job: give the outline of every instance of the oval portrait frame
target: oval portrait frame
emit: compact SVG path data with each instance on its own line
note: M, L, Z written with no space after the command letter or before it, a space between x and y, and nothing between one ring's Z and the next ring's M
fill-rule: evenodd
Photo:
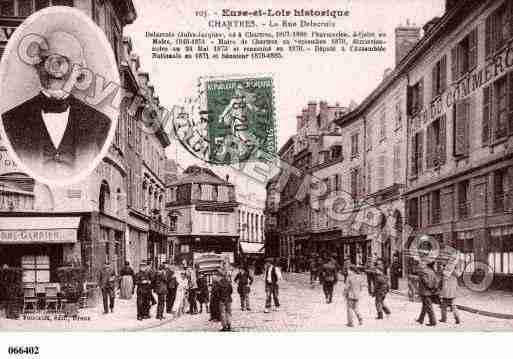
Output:
M113 50L103 30L88 16L80 10L71 7L61 6L52 6L35 12L26 19L16 28L8 42L0 64L0 95L2 99L0 103L0 134L10 157L15 161L20 170L39 182L52 186L65 186L80 182L89 177L107 155L114 138L119 116L122 93L119 70ZM86 65L84 68L92 74L93 78L85 90L74 87L70 92L74 97L87 105L88 101L83 99L95 97L98 78L103 78L105 87L112 82L116 86L116 90L97 104L88 105L110 119L110 124L105 141L99 151L93 153L95 159L82 166L69 177L56 179L46 177L22 161L13 147L4 127L3 115L7 111L40 93L41 87L38 75L32 65L23 62L19 54L20 42L29 35L43 36L57 31L66 32L80 41ZM14 81L9 81L10 76L18 81L19 76L28 82L28 89L23 87L23 83L14 93L8 85ZM14 103L13 98L19 100Z

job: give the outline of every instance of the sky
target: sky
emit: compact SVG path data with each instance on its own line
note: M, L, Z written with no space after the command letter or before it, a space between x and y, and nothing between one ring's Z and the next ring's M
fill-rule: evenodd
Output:
M386 32L388 42L387 51L380 53L357 53L351 52L332 54L287 54L282 60L153 60L151 54L151 39L145 36L146 31L164 32L193 31L207 31L207 19L195 15L197 10L206 10L211 14L208 19L214 19L213 13L222 9L254 9L257 2L245 0L151 0L133 0L138 16L134 23L126 27L125 34L132 38L135 52L140 56L142 69L148 72L162 105L169 109L176 105L182 104L185 98L197 95L197 82L201 76L223 76L235 74L272 74L275 81L276 121L278 132L278 149L296 132L296 116L308 102L324 100L331 104L338 103L345 107L352 101L359 103L379 84L386 68L393 68L395 60L394 29L399 25L408 22L421 26L434 17L443 15L445 0L273 0L259 0L257 9L311 9L350 10L350 15L335 21L336 27L328 31L353 31ZM222 176L229 174L232 181L247 192L253 192L259 197L265 196L265 187L239 174L235 171L217 166L209 166ZM185 151L180 144L174 142L167 150L167 155L184 168L191 164L207 165ZM266 31L265 27L251 31ZM317 21L327 20L312 18Z

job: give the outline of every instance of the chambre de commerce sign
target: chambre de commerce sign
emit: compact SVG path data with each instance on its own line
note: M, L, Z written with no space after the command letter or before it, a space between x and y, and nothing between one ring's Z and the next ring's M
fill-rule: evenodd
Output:
M448 87L448 89L428 105L423 108L416 116L423 122L429 121L443 114L456 103L468 96L477 90L488 84L505 73L513 67L513 43L509 43L507 47L488 61L485 66L473 70L455 84Z

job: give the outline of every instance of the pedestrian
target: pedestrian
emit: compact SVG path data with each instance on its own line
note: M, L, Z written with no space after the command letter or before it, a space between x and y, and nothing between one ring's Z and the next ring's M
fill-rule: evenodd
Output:
M266 300L264 313L268 313L271 307L271 298L274 302L274 306L276 311L280 308L279 295L279 282L281 281L282 277L280 268L276 265L278 261L271 258L266 259L265 277L264 278L265 284Z
M253 278L250 273L249 268L246 267L244 268L241 267L239 271L233 280L237 283L237 290L239 294L240 298L241 307L241 311L245 310L249 311L251 310L250 305L249 295L251 291L251 286L253 282Z
M333 297L333 293L334 287L338 280L337 266L333 257L332 257L325 260L325 263L321 267L319 275L321 279L324 294L326 299L326 303L332 303Z
M188 314L189 314L193 315L198 313L196 297L197 293L197 282L195 270L190 266L187 269L186 273L187 279L187 294L189 305L189 309Z
M366 267L367 287L369 296L374 296L374 284L375 268L373 267L374 261L374 256L370 256L367 258Z
M200 275L197 280L197 298L200 305L199 313L203 313L203 305L205 305L205 309L208 314L209 310L209 291L208 286L207 279L204 275Z
M438 280L433 268L433 262L426 264L424 260L420 260L418 273L419 277L419 287L418 291L421 298L422 302L421 312L417 320L418 324L423 324L425 315L428 314L429 321L428 326L436 326L436 318L433 309L433 297L437 295L438 287L439 287Z
M399 288L399 279L402 273L402 270L398 255L396 254L395 253L393 262L391 266L391 270L390 274L391 280L391 289L396 290L400 289Z
M146 272L149 274L151 282L151 285L153 288L155 280L156 276L156 273L153 266L153 262L150 260L149 259L145 268ZM149 296L150 302L150 307L156 304L157 304L157 302L154 296L152 291L150 290Z
M315 256L312 256L311 260L310 258L310 263L309 267L310 271L310 283L312 287L313 287L318 278L318 265L317 260Z
M110 308L110 312L114 312L115 296L115 287L116 277L113 269L110 264L110 263L107 259L104 265L99 274L99 278L98 282L100 286L102 294L103 304L104 310L103 314L108 314Z
M363 284L360 275L357 273L356 266L352 265L348 265L346 269L347 269L347 277L345 282L344 295L346 299L347 313L347 327L354 327L353 320L353 313L355 314L358 320L360 326L364 323L361 315L359 311L359 304L360 294L362 290Z
M445 266L442 276L442 287L440 292L441 306L441 317L440 322L446 323L447 319L447 308L449 308L453 314L454 318L456 324L460 324L460 318L457 307L454 302L457 296L458 278L459 274L457 270L449 267Z
M126 261L124 266L120 272L121 279L120 288L120 299L127 299L127 300L131 299L134 293L134 280L135 274L128 261Z
M387 294L389 290L389 285L385 270L384 263L381 259L378 259L375 266L373 275L374 289L373 293L375 298L375 304L377 312L377 319L383 319L383 312L387 315L391 315L391 312L385 303L385 299Z
M166 282L167 286L166 305L166 313L170 314L173 313L173 309L177 293L178 283L175 273L171 268L170 262L166 262Z
M215 294L219 301L219 310L221 318L222 327L221 331L231 331L231 319L232 311L231 307L232 303L232 296L233 288L231 283L229 279L227 278L226 273L222 273L214 288Z
M167 288L167 283L166 276L165 265L161 265L158 271L155 272L155 276L154 285L153 289L157 296L157 311L156 318L161 320L165 319L163 315L165 305L166 301L166 296L168 291Z
M221 317L219 307L219 298L218 296L219 294L215 289L220 278L219 273L215 272L214 272L212 276L211 290L210 301L210 321L220 321Z
M149 318L151 287L151 280L150 275L145 262L141 262L139 271L135 277L135 283L137 287L136 293L137 297L137 320L141 320Z

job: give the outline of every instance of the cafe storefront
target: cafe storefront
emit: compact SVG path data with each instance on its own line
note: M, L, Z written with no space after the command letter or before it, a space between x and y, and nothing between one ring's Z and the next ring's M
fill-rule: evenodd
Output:
M81 249L78 239L78 233L81 217L77 216L69 216L65 217L57 216L11 216L7 217L0 217L0 267L17 267L23 269L23 282L28 283L40 284L56 282L56 269L61 266L80 262Z

